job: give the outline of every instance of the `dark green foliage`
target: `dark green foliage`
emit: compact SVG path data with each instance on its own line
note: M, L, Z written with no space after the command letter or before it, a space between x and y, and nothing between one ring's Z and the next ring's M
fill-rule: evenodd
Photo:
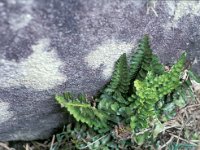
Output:
M146 35L139 43L139 45L132 57L128 66L126 54L121 55L121 56L116 63L114 71L111 80L104 90L102 90L98 97L91 102L83 95L75 98L70 94L68 93L56 96L56 100L67 109L74 118L82 125L87 124L88 131L92 130L94 134L92 135L88 134L87 136L79 135L84 139L89 139L81 146L77 144L80 149L84 147L91 149L124 149L133 148L133 144L134 142L141 146L144 142L148 143L153 142L163 126L161 122L169 119L174 115L169 113L174 112L177 105L182 106L180 100L182 91L190 91L191 95L195 95L190 89L190 78L183 81L182 77L185 67L186 55L184 52L173 68L169 71L164 71L164 66L159 62L158 57L153 54L150 46L148 37ZM191 76L197 79L198 77L194 76L190 71ZM149 130L144 130L152 127L151 133ZM166 97L171 100L167 102ZM148 140L153 137L154 140ZM183 99L187 96L183 95ZM146 131L139 134L142 131ZM187 103L185 99L185 103Z
M151 69L150 69L154 75L160 75L164 73L164 66L160 63L159 58L155 55L153 53L152 58L151 65Z
M153 57L152 51L150 47L149 39L147 35L145 35L145 37L141 40L139 42L138 48L137 48L135 53L131 56L130 65L130 76L132 80L139 79L139 80L143 80L146 76L147 72L150 71L150 67L149 67L152 61L152 55Z
M56 135L56 141L53 146L50 150L73 150L80 149L103 150L118 150L121 148L126 148L126 147L122 141L121 142L115 141L112 139L112 135L110 133L106 134L98 134L90 128L83 124L77 123L74 125L70 124L65 127L64 127L62 132Z
M127 104L126 95L128 91L130 82L129 72L127 61L126 54L123 54L118 60L116 63L115 69L112 76L111 81L104 90L100 96L99 102L99 106L98 108L102 109L111 113L116 112L120 105L124 105L125 106Z
M116 63L115 69L113 73L113 75L111 79L110 86L109 84L105 91L106 93L111 94L115 93L126 94L128 91L129 85L130 83L129 78L130 80L129 75L129 71L127 61L126 54L122 54Z

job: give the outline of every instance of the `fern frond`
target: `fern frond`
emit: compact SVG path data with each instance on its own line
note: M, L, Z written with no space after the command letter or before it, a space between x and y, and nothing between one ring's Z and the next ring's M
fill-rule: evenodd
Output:
M102 94L100 98L100 100L98 104L98 109L103 111L107 113L106 114L110 116L108 120L112 122L119 123L121 121L120 116L121 113L120 113L117 111L121 109L121 108L126 106L127 105L123 103L126 101L123 97L123 101L119 102L120 97L115 97L115 98L111 95L106 94Z
M151 69L150 70L154 73L152 74L159 75L163 74L165 70L164 71L164 67L160 62L158 56L157 56L153 54L152 57L151 65Z
M100 104L101 108L110 112L110 109L112 113L112 109L109 108L112 106L117 104L114 103L118 102L120 104L128 104L127 100L125 98L129 88L130 81L129 74L129 70L127 62L126 54L124 52L123 56L122 54L118 60L117 60L113 74L113 75L109 84L104 90L102 95L100 97ZM109 102L109 107L108 105Z
M200 77L195 73L190 70L189 69L188 74L191 79L192 80L197 81L195 82L200 83Z
M155 77L152 72L148 73L146 78L143 81L135 80L134 84L136 88L136 95L139 97L135 103L136 106L138 107L137 112L137 117L140 121L143 120L141 123L140 127L147 127L150 117L154 117L156 115L154 109L155 103L165 95L172 92L175 89L180 85L180 78L182 71L183 71L186 59L186 55L184 52L180 58L177 63L173 66L170 72L166 72L162 75Z
M100 110L96 109L96 108L91 106L89 103L81 102L79 98L79 100L73 100L71 99L67 101L64 97L63 95L58 95L55 97L58 103L65 107L74 118L78 121L83 122L81 123L86 123L88 126L93 127L99 129L103 129L101 128L108 129L107 122L108 117L107 114L106 114Z
M113 75L111 79L111 81L107 88L106 88L105 92L110 93L118 92L122 94L126 94L128 92L129 84L129 74L127 60L125 52L124 54L120 56L120 57L117 61L115 67L115 71L114 69Z
M137 48L135 53L132 56L130 62L130 77L132 80L139 79L141 80L145 78L147 73L150 69L150 65L152 60L152 50L151 50L148 36L146 35L139 43L138 48Z

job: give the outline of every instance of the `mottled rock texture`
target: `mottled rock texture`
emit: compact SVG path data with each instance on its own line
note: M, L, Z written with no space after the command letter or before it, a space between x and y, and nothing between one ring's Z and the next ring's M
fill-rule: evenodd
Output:
M77 93L84 92L92 95L107 82L112 72L113 65L117 58L124 52L129 53L136 45L138 40L145 34L149 34L151 38L152 46L154 53L158 54L163 63L173 63L178 57L183 50L187 51L193 63L194 70L200 74L200 13L200 3L197 1L172 0L168 1L128 0L0 0L0 141L19 140L29 140L47 138L57 128L61 126L67 118L61 111L60 107L54 101L54 94L65 91L69 91Z

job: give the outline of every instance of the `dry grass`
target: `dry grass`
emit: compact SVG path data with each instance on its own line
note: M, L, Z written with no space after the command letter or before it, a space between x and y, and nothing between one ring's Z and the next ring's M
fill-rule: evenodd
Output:
M193 89L196 94L196 100L194 101L190 101L190 103L186 106L177 111L177 115L171 120L165 123L164 123L166 130L164 130L162 134L160 136L161 142L162 140L163 144L160 148L161 149L165 149L167 150L167 146L173 142L177 143L175 144L183 143L193 145L196 147L199 147L198 149L200 150L200 88L200 84L193 82ZM192 135L194 135L195 133L198 137L198 139L194 140L192 140ZM185 133L187 132L190 134L186 136Z

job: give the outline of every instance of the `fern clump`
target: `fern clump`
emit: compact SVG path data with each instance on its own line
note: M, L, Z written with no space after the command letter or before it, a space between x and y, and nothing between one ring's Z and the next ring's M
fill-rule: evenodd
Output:
M135 53L133 53L129 61L127 59L126 54L121 55L119 59L117 60L113 74L109 83L101 92L97 98L93 100L95 103L90 101L83 95L76 97L72 96L69 92L62 95L57 95L56 98L57 102L66 108L73 117L81 124L88 126L89 130L93 130L95 139L85 143L84 147L95 149L92 145L95 144L106 149L122 149L133 148L133 143L140 145L147 141L152 135L155 139L158 134L158 127L162 126L163 120L167 121L165 110L166 105L168 104L165 99L168 95L174 95L171 97L180 97L181 90L185 83L188 90L190 79L184 80L181 78L185 70L186 55L184 52L177 62L172 67L170 71L165 71L163 66L159 61L158 57L152 53L148 36L145 36L139 43Z
M163 73L162 75L158 76L154 76L152 72L148 72L147 76L146 76L145 80L141 81L139 80L135 80L134 84L136 88L136 94L138 98L135 103L137 110L134 121L131 122L132 126L138 126L136 125L132 125L137 123L139 128L144 128L148 127L148 122L151 122L150 118L151 119L156 117L155 108L155 103L164 96L170 93L174 90L181 84L180 77L182 71L183 71L186 59L186 55L184 52L181 57L176 64L172 67L171 71Z

